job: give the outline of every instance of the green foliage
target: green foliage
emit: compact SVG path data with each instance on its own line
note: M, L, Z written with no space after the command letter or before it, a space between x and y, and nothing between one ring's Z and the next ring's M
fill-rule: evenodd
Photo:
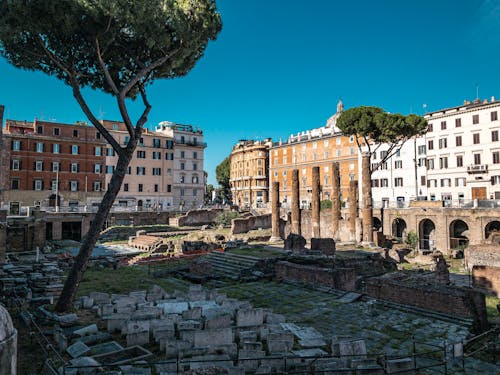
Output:
M54 76L72 86L74 73L80 87L87 86L113 93L98 59L98 50L110 75L119 90L127 85L146 67L158 65L141 80L143 86L159 78L171 78L187 74L204 52L209 40L215 39L221 28L221 19L213 0L40 0L22 1L0 0L0 53L14 66L30 70L37 70ZM140 87L134 86L126 93L126 97L136 97Z
M215 189L213 185L211 184L207 184L206 188L205 197L205 202L208 203L212 201L212 196L213 192Z
M216 168L216 177L217 181L222 188L222 192L223 198L227 200L230 196L230 182L229 184L230 176L230 157L226 157Z
M322 200L320 204L320 210L331 209L332 207L332 201L330 200Z
M224 211L217 215L214 221L215 225L221 225L226 226L231 225L231 220L238 217L239 216L238 212L234 211Z
M405 243L410 246L414 249L416 249L419 240L418 237L417 233L414 231L409 231L405 240Z

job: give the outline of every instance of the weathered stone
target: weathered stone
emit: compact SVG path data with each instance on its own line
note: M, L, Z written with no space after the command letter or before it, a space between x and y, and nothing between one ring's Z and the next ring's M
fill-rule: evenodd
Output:
M89 354L93 355L97 355L104 354L120 350L124 349L123 348L120 344L115 341L110 341L112 342L107 342L96 345L89 347Z
M84 336L96 333L98 332L98 329L96 324L91 324L91 325L84 327L73 332L73 335L78 336Z
M332 236L335 240L339 238L339 223L341 216L340 191L340 162L335 162L331 164L332 170L332 194L331 198L332 202Z
M200 321L194 320L186 320L184 321L180 321L178 324L178 329L179 331L186 330L200 330L202 325Z
M110 315L106 317L104 317L104 321L105 319L107 323L107 331L112 333L116 331L121 331L122 328L125 324L129 316L130 315L124 314L115 313Z
M300 235L292 233L290 233L287 237L284 242L284 249L287 250L291 250L295 252L299 252L304 251L306 243L306 241L304 237Z
M317 238L321 238L320 231L320 175L319 166L314 166L312 169L312 195L311 199L312 207L312 236L310 237Z
M357 241L356 234L356 221L358 217L358 180L349 181L349 221L350 241Z
M207 329L215 329L226 328L231 326L232 322L231 316L227 314L223 314L225 315L214 316L216 317L207 318L205 321L204 328Z
M331 256L335 255L336 245L335 246L335 241L331 238L311 238L311 250L316 250L321 251L324 255Z
M81 357L82 356L90 350L90 348L79 340L72 345L66 348L66 352L73 358Z
M90 292L89 295L90 298L92 298L95 304L109 304L111 303L111 299L109 294L108 293L96 292Z
M284 315L267 312L269 313L265 313L264 319L265 323L269 324L273 324L282 323L286 321L286 319Z
M301 235L301 228L300 205L300 201L299 194L300 196L299 179L299 171L295 168L292 172L292 190L291 205L292 203L291 212L291 225L292 223L291 233Z
M78 357L80 358L75 358L70 361L71 366L76 369L78 374L86 375L94 374L103 370L99 367L100 363L96 359L89 357ZM69 369L65 372L68 373Z
M399 359L392 359L388 360L385 362L386 366L386 373L389 374L397 373L412 374L414 373L414 364L412 359L410 358L401 358Z
M271 241L281 240L280 233L280 216L279 209L280 205L279 200L279 181L272 181L271 202L271 214L272 212L271 224L272 230Z
M164 314L181 314L185 311L189 309L189 306L187 302L180 302L176 301L174 302L162 302L157 304L157 306L161 307L163 310Z
M182 312L182 318L185 320L197 320L201 319L202 315L202 307L196 306L198 307L192 307L188 310Z
M264 311L260 307L255 309L239 309L236 313L236 323L237 327L244 327L259 326L263 324L264 316Z
M211 346L226 345L233 343L233 333L231 328L222 328L224 329L212 330L196 331L194 335L194 346L197 347Z

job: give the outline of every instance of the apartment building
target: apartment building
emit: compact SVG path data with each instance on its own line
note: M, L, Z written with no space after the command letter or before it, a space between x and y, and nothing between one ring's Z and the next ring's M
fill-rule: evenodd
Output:
M292 169L299 169L300 200L302 207L308 207L311 201L312 193L312 167L319 166L320 172L322 200L330 199L332 192L332 162L340 162L340 179L341 201L346 202L348 195L349 181L355 179L358 174L358 150L353 136L344 136L336 126L336 121L344 109L343 103L339 100L336 113L330 117L324 126L295 134L290 135L287 141L274 143L269 152L270 176L270 182L278 181L280 185L280 201L285 206L289 205L291 197Z
M245 140L239 141L233 148L230 157L230 183L233 203L241 207L260 208L269 202L269 148L273 146L270 138L263 141Z
M457 200L467 201L473 199L483 200L488 199L500 199L500 123L499 118L500 102L493 97L490 101L477 99L472 102L465 101L463 105L432 112L425 115L428 125L428 131L425 136L426 150L428 198L432 200L442 200L446 201Z
M174 141L172 136L161 133L151 131L145 128L139 141L118 195L115 201L115 206L126 207L134 209L154 209L159 210L174 209L172 188L174 183ZM120 145L125 146L129 140L129 134L124 123L117 121L103 120L103 124L110 132ZM106 160L105 171L106 188L110 182L119 157L108 143L105 150Z
M104 153L105 143L96 129L84 123L68 124L36 120L32 122L13 120L8 119L2 136L4 148L8 159L8 170L2 173L4 190L2 194L2 207L11 207L14 212L16 207L25 206L73 207L95 205L101 201L104 188L104 173L103 169L105 164Z
M204 169L204 150L207 144L203 142L203 133L200 128L195 127L191 125L179 124L167 121L163 121L158 124L155 129L155 134L162 134L173 139L174 143L173 176L172 191L173 205L175 209L186 210L198 207L204 203L205 184Z

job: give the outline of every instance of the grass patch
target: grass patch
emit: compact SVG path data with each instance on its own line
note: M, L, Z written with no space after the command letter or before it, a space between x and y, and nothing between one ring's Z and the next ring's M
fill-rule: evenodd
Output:
M486 308L489 321L490 320L491 320L498 317L499 313L497 309L497 305L500 304L500 298L499 298L492 296L486 296Z
M171 277L165 278L155 278L152 276L153 268L151 268L151 275L148 271L148 266L135 266L131 267L121 267L115 270L110 268L100 269L88 269L85 273L84 277L78 289L78 296L87 295L92 291L96 291L110 293L126 293L139 290L146 290L153 285L156 284L164 288L167 292L171 293L175 290L187 290L188 282Z

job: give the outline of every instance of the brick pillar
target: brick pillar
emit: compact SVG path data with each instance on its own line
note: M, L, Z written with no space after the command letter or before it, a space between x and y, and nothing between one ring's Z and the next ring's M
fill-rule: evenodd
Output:
M339 171L340 167L338 162L334 162L332 165L332 235L335 240L339 237L338 232L339 234L339 222L341 215L340 192L340 173Z
M320 170L317 166L312 168L312 238L320 238Z
M349 229L351 236L351 240L356 240L356 221L358 214L358 181L354 180L355 181L350 181L349 186Z
M366 152L362 154L362 197L363 203L362 214L363 242L368 243L373 243L373 207L371 189L370 161L370 153Z
M301 225L300 202L299 179L299 171L295 168L292 172L292 195L291 199L292 203L291 214L291 222L292 226L290 231L295 234L301 234Z
M280 211L279 202L279 182L275 181L276 182L272 182L271 202L272 216L272 232L271 241L276 241L281 239L280 237L279 224L280 220L279 209Z

